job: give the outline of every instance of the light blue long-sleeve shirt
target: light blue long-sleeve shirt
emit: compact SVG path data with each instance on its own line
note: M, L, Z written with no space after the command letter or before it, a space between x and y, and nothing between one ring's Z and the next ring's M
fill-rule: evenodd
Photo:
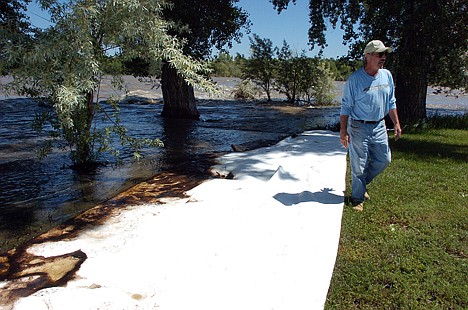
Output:
M347 115L356 120L375 121L382 119L387 115L389 111L396 108L396 101L394 93L394 84L392 74L386 69L379 69L376 76L371 76L365 72L364 67L353 73L348 79L345 86L342 101L340 115Z

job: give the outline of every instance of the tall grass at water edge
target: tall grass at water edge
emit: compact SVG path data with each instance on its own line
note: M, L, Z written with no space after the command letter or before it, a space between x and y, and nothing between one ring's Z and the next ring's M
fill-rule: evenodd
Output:
M365 203L363 212L358 212L346 205L344 210L337 259L326 303L325 309L468 309L468 115L457 117L435 117L426 122L405 128L401 140L395 141L390 137L392 152L392 164L368 187L371 200ZM348 167L346 191L350 192L350 176Z

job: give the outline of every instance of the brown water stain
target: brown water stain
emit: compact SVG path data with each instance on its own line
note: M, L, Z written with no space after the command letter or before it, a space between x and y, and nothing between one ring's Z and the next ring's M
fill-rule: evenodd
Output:
M86 253L80 250L57 256L47 257L39 256L29 253L27 249L36 244L72 239L85 229L93 226L105 224L106 220L122 212L125 207L150 203L163 203L162 199L169 197L181 198L185 197L185 192L195 187L208 177L208 173L195 175L183 174L172 172L164 172L134 186L111 199L88 210L41 235L5 253L0 256L0 281L5 282L0 292L0 305L9 309L20 298L25 297L45 288L64 285L69 281L74 278L81 265L87 258Z
M0 256L0 280L5 281L5 284L0 292L0 305L6 309L12 308L13 303L22 297L28 296L42 289L50 287L65 285L75 274L87 257L85 253L80 250L58 256L46 257L33 255L28 253L25 246L20 246L19 248L9 251L7 255Z

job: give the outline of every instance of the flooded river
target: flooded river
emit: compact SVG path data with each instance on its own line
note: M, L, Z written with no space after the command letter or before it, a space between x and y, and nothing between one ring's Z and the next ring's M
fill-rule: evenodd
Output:
M144 158L139 161L133 161L131 150L121 149L123 164L115 165L112 157L104 157L106 164L89 173L81 174L69 168L71 162L66 151L57 150L43 160L39 160L36 155L37 147L45 137L37 134L30 126L35 114L44 109L31 100L23 98L0 98L0 214L0 254L17 245L112 197L137 183L163 172L202 174L206 171L206 159L230 151L232 144L240 145L256 142L260 145L276 142L291 134L318 128L333 128L339 121L339 107L315 108L289 107L278 101L268 105L263 102L246 102L230 100L212 100L199 94L197 104L201 117L201 121L167 120L160 117L162 106L160 92L149 85L131 79L132 90L129 95L155 99L152 104L142 101L122 104L120 115L123 123L133 136L145 138L161 138L165 144L164 148L148 148L143 151ZM431 108L430 113L458 110L463 112L468 105L465 100L447 98L445 103ZM221 81L227 95L237 81L225 79ZM337 84L337 98L339 98L342 84Z

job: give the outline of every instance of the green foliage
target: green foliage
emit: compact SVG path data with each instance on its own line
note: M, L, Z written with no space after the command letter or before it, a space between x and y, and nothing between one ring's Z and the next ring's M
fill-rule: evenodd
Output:
M211 62L211 68L216 71L212 74L219 76L239 76L239 64L231 65L230 59L226 59L225 47L230 48L233 40L239 43L242 36L241 29L249 27L248 14L240 8L234 5L239 0L222 0L218 1L204 0L177 0L171 2L171 6L164 9L163 14L166 19L171 21L170 34L178 38L184 42L184 54L193 56L197 59L205 59L209 57L213 46L221 51L218 57L215 61ZM154 65L147 59L136 58L128 60L125 64L127 72L136 76L149 77L154 72L161 76Z
M171 31L172 34L182 39L186 42L185 49L185 53L199 59L208 57L211 53L211 49L215 47L222 52L224 47L231 48L233 40L239 43L242 36L240 29L251 26L248 20L248 13L235 5L239 0L171 0L173 8L164 10L164 16L175 23L175 27Z
M115 76L124 74L124 65L119 57L115 56L109 57L111 56L105 56L102 63L102 70L104 74Z
M334 75L336 81L346 81L349 76L360 67L362 66L362 61L352 61L350 60L345 57L336 60L332 59L327 60Z
M268 101L271 101L271 93L275 67L275 59L274 59L277 48L272 46L274 45L270 39L263 39L255 34L250 39L251 56L245 63L243 78L251 80L264 90L267 95Z
M136 77L147 77L157 79L159 80L161 78L162 68L162 64L163 62L159 59L144 59L141 57L137 57L130 59L124 59L122 61L123 69L123 73L127 75L132 75ZM120 56L119 59L122 59Z
M465 52L464 54L462 53L457 57L442 56L434 66L433 70L435 74L429 76L429 85L435 85L444 87L448 87L451 89L460 89L466 93L468 90L468 74L467 70L468 66L468 54ZM454 68L456 68L455 71L462 70L461 74L454 74Z
M229 77L242 77L242 68L245 60L242 56L238 55L234 58L230 55L224 52L220 52L215 59L210 62L210 65L212 69L212 76Z
M221 52L210 62L210 66L212 69L212 76L237 77L241 78L244 74L243 73L247 60L243 55L237 54L234 58L229 54ZM331 58L322 60L327 63L330 69L332 76L334 76L336 81L345 81L350 74L362 66L362 61L351 61L345 58L335 59ZM276 74L277 83L273 87L284 94L286 90L278 89L283 82L277 79L280 75L279 71L283 72L283 76L292 68L287 66L287 62L279 64L278 72ZM130 68L138 68L144 67L135 62L125 66L127 70ZM294 55L293 51L289 51L291 54L290 59L304 57L306 57L302 55L298 57L296 52ZM279 60L283 57L279 55L280 51L278 51L277 57ZM133 74L132 71L124 71L129 74ZM284 83L288 80L286 77ZM288 45L285 40L284 44Z
M391 142L393 162L385 172L373 181L369 188L372 199L364 204L364 213L359 213L345 206L338 254L325 309L466 309L468 305L468 287L465 276L468 250L466 211L468 195L466 188L468 163L468 132L465 127L460 129L428 129L404 134L400 140ZM446 125L450 125L450 119L446 118ZM349 189L349 173L347 183Z
M2 31L7 29L14 32L18 33L22 33L28 29L29 25L27 21L27 17L25 13L26 7L32 0L10 0L1 3L0 8L0 26ZM5 39L9 37L2 37L0 38ZM7 34L6 32L3 34Z
M6 56L6 47L11 44L20 44L28 39L27 34L29 30L29 22L25 12L27 4L31 2L30 0L4 0L0 2L0 61L0 75L7 75L10 68L15 68L18 64L12 60L8 63L4 60Z
M267 93L268 100L271 100L270 95L270 88L273 87L279 92L286 95L288 102L294 103L298 101L303 100L310 104L315 104L326 105L332 103L334 96L334 74L330 66L331 60L327 61L316 58L307 58L304 51L299 57L297 52L293 52L285 40L281 49L273 46L271 40L267 39L262 39L255 34L251 42L252 57L246 61L243 78L251 80ZM273 58L276 51L277 58Z
M235 86L233 93L233 95L235 99L246 100L250 100L254 99L258 96L259 96L260 92L255 83L248 79L245 79Z
M299 91L302 98L310 104L313 102L317 105L331 105L335 96L334 89L334 76L328 62L317 58L302 58L301 66L302 70L302 74L299 80Z
M274 84L277 91L286 95L288 102L295 102L298 96L299 90L299 85L305 76L301 73L303 70L304 60L305 56L298 57L297 53L293 52L285 40L284 39L282 48L277 51L278 61L275 69Z
M100 152L107 149L110 132L116 133L122 143L135 147L140 145L128 137L114 115L108 115L113 125L108 128L97 129L94 117L100 106L98 101L100 81L105 69L117 74L121 69L116 61L109 67L109 58L105 52L111 49L120 50L119 60L123 61L138 58L152 62L156 60L166 60L189 84L213 93L216 88L205 76L209 71L207 65L183 54L183 45L179 40L167 34L170 24L162 18L162 11L170 6L165 1L147 0L138 0L92 1L76 0L65 3L59 1L41 0L41 4L50 14L54 25L46 30L35 29L33 37L27 41L7 43L1 58L7 64L14 64L14 70L9 70L15 81L8 86L21 94L37 97L47 97L54 109L47 121L56 118L58 122L50 123L55 130L54 136L59 131L62 138L67 142L72 158L77 165L95 160ZM114 105L116 113L119 105Z

